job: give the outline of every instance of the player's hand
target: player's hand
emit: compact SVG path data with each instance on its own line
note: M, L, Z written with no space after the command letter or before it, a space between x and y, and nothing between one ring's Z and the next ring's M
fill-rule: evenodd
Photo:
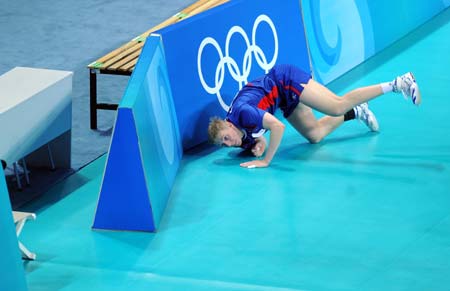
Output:
M246 163L241 163L240 166L246 168L261 168L268 167L269 163L264 160L252 160L254 161L244 162Z
M263 154L265 150L265 144L261 143L257 143L251 150L251 151L255 157L261 157Z

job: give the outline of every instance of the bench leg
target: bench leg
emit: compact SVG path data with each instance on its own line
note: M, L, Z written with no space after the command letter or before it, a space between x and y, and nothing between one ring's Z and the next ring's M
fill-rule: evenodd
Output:
M22 158L22 165L24 172L24 174L27 186L31 185L30 184L30 181L27 167L25 158Z
M16 233L17 237L19 236L22 230L26 220L24 219L16 223Z
M17 186L19 191L22 191L23 190L20 176L18 168L18 164L19 163L15 162L14 161L13 166L16 179Z
M31 252L19 241L19 248L21 252L22 258L24 259L31 260L35 260L36 258L36 254Z
M56 169L53 157L52 151L50 145L50 143L48 143L47 146L48 154L51 166L51 170L54 171Z
M16 222L16 235L18 239L18 243L21 254L23 259L31 260L35 260L36 258L36 254L31 252L20 242L19 237L21 233L27 219L25 218L22 219ZM33 219L35 219L35 215L33 213L31 217Z
M93 129L97 129L97 78L95 70L91 69L90 70L90 128Z

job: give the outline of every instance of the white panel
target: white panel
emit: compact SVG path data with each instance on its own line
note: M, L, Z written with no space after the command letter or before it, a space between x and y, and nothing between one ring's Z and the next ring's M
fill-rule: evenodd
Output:
M72 72L20 67L17 67L1 76L0 77L0 158L6 160L9 164L21 158L35 150L37 140L42 141L42 145L58 136L60 134L71 129L71 118L68 118L67 124L53 124L56 118L66 109L71 106L72 84ZM71 113L71 109L66 111ZM54 130L55 126L59 130Z

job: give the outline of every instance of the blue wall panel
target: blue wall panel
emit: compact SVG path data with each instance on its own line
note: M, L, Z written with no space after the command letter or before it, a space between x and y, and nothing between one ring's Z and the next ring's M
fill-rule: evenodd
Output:
M207 140L207 126L211 115L224 116L232 99L240 88L252 79L265 73L276 63L292 63L310 72L309 60L306 46L299 1L295 0L235 0L182 21L159 31L162 36L180 131L184 149L189 148Z
M0 290L11 290L18 291L27 290L24 271L20 254L17 237L16 235L9 196L5 180L3 169L0 164L0 233L1 237L0 242Z
M385 48L437 14L450 4L449 1L435 0L426 1L420 0L379 0L375 1L361 0L336 1L332 0L302 0L302 9L311 56L313 71L316 80L325 84L330 82Z
M182 156L182 150L165 59L160 37L152 35L147 41L141 53L140 58L131 78L119 107L106 166L93 227L100 229L154 231L158 226L169 196Z

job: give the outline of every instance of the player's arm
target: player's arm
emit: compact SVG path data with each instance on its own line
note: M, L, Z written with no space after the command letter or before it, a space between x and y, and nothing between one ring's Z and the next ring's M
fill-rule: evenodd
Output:
M248 167L252 168L257 167L267 167L272 160L280 144L282 137L284 133L285 125L279 120L270 113L266 112L263 117L263 127L268 130L270 130L270 139L264 159L260 160L255 160L241 164L242 167Z

